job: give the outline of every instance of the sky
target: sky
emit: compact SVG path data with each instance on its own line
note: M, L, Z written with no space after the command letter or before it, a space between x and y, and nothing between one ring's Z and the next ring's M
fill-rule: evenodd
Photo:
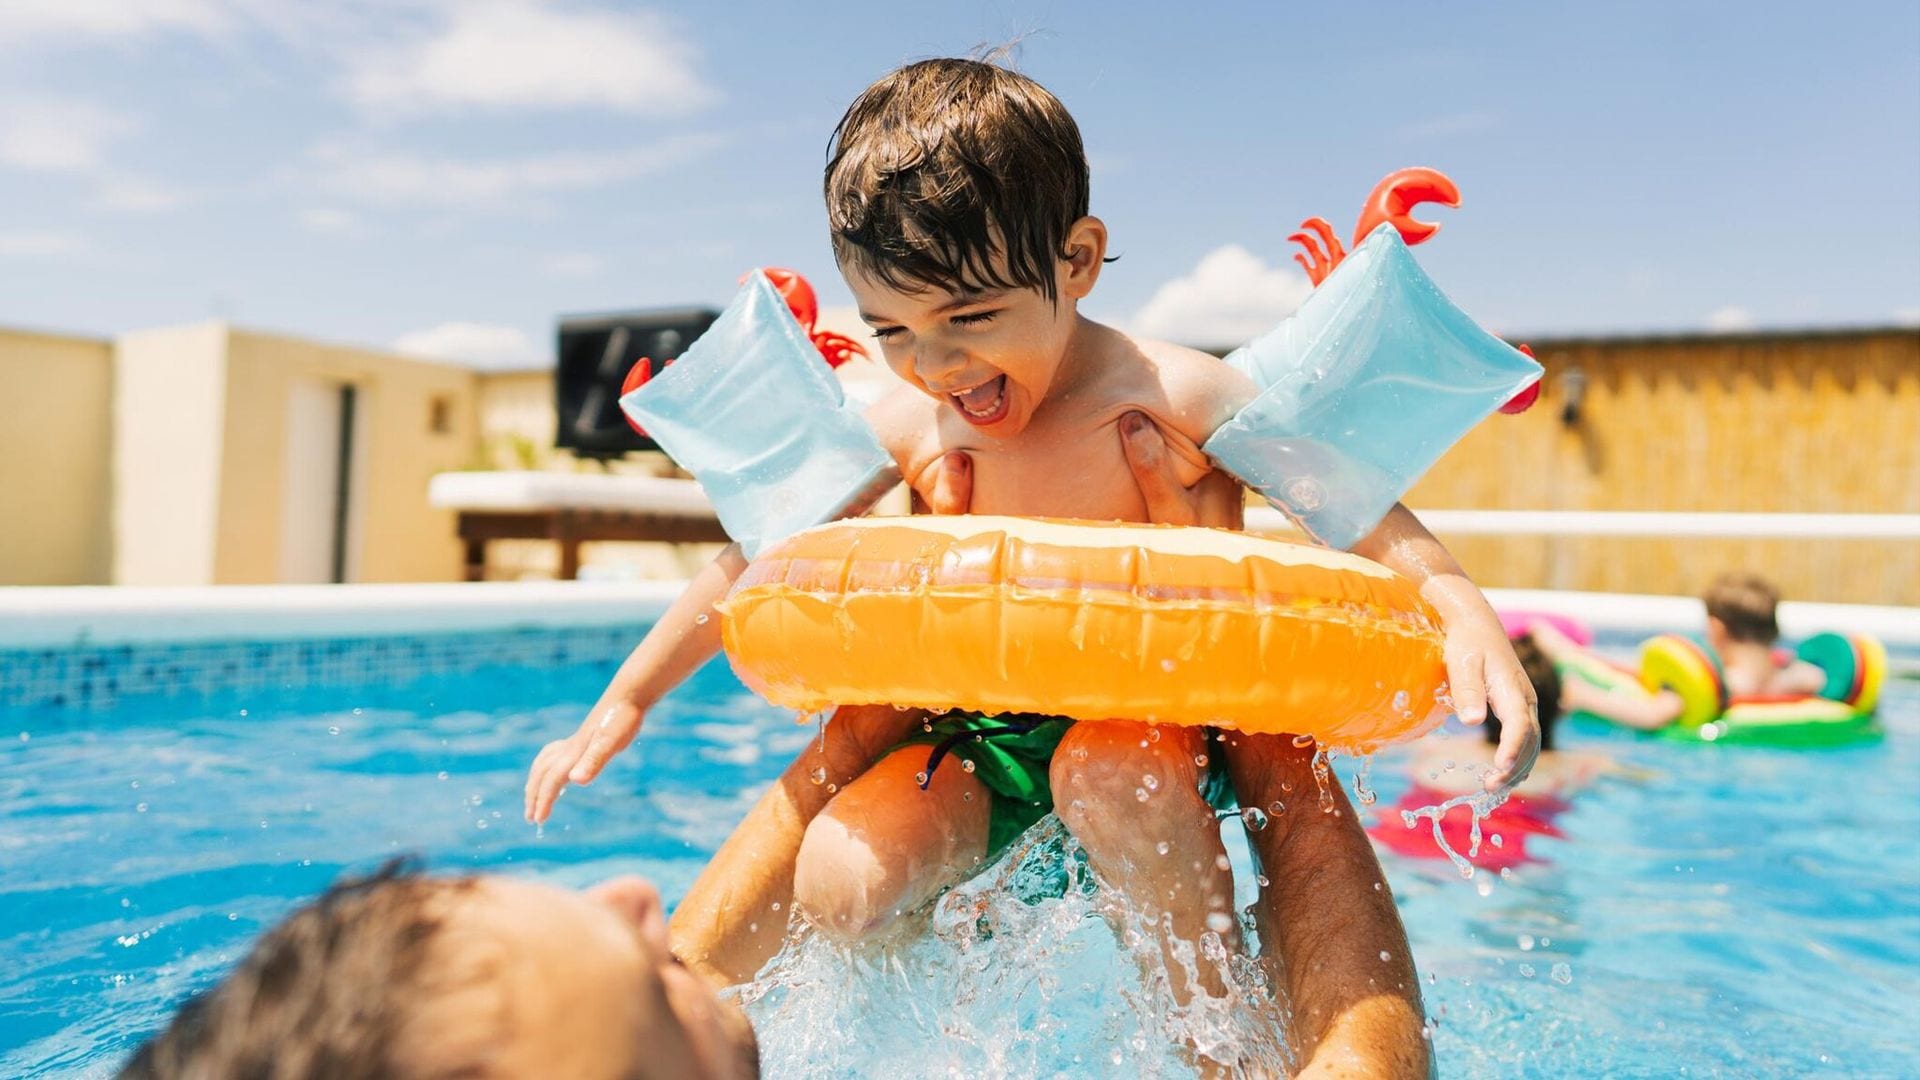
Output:
M1511 337L1920 323L1920 3L1362 4L1093 3L597 4L524 0L0 0L0 324L101 336L216 318L260 329L512 368L550 361L556 320L565 314L726 302L746 268L787 265L811 277L829 309L851 304L832 264L819 192L827 138L844 107L871 80L904 62L1018 40L1014 64L1060 96L1082 127L1114 262L1082 310L1139 332L1200 345L1236 344L1281 318L1308 290L1285 236L1315 213L1347 234L1372 183L1399 166L1433 165L1458 181L1464 206L1426 210L1444 229L1416 253L1443 289L1487 327Z

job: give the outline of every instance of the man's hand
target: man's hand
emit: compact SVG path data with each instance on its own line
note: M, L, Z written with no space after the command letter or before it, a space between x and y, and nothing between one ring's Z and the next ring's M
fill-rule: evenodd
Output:
M1189 488L1180 481L1164 437L1150 417L1133 410L1119 420L1123 449L1147 507L1149 520L1158 524L1191 525L1236 529L1242 526L1244 508L1239 483L1218 470L1211 471Z

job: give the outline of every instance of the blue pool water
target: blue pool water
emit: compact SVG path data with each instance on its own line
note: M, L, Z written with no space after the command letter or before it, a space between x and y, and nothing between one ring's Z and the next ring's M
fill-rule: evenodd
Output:
M571 885L638 871L677 897L765 784L812 734L749 695L720 664L708 667L652 716L640 741L594 788L570 792L544 832L518 820L524 768L539 744L572 730L610 673L607 656L373 682L119 701L108 708L39 705L0 714L0 1076L103 1076L185 996L215 980L260 929L340 874L399 852L421 852L438 868L506 870ZM1546 862L1466 881L1444 859L1385 859L1409 927L1447 1076L1912 1075L1920 1034L1920 683L1894 682L1886 695L1884 744L1818 753L1685 745L1576 732L1569 745L1603 748L1654 777L1599 785L1557 821L1566 836L1529 842ZM1020 1075L1182 1074L1145 1031L1153 1004L1129 989L1106 926L1066 900L1033 916L1049 924L984 946L946 912L905 961L801 956L754 1006L773 1075L882 1074L906 1047L933 1070ZM783 1003L810 979L838 978L850 962L856 993L830 1013L798 1016ZM1406 755L1384 753L1371 768L1383 810L1405 790ZM821 1041L840 1029L869 1032L867 1043ZM979 979L1028 979L981 995ZM910 994L885 980L918 972Z

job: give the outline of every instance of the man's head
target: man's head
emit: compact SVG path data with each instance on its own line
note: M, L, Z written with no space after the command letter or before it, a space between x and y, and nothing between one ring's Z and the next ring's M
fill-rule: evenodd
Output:
M1525 674L1534 689L1541 732L1541 747L1542 751L1553 749L1554 730L1561 713L1561 679L1555 666L1529 632L1513 640L1513 647ZM1488 743L1497 745L1501 734L1500 719L1490 709L1483 727L1484 735Z
M941 58L913 64L884 76L855 99L835 131L825 178L825 194L836 258L892 369L987 433L1005 436L1019 431L1051 387L1075 324L1075 303L1090 292L1105 256L1106 228L1089 214L1089 175L1078 127L1058 99L1032 80L988 62Z
M1707 615L1709 636L1714 647L1721 650L1727 642L1771 646L1779 636L1776 611L1779 600L1777 589L1767 580L1752 573L1729 573L1719 577L1710 585L1703 597Z
M415 876L391 866L370 878L341 883L269 931L224 981L182 1008L168 1029L141 1048L121 1076L138 1080L211 1076L292 1077L504 1077L546 1075L632 1080L645 1077L756 1077L757 1055L744 1016L671 958L658 891L637 878L616 879L583 894L498 876L450 879Z

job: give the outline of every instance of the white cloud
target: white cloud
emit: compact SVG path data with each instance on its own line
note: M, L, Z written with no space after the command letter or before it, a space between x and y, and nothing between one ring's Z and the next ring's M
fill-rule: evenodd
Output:
M71 258L86 254L90 247L84 239L72 233L49 231L32 231L8 232L0 231L0 257L13 258Z
M699 108L718 97L693 71L694 49L664 19L648 13L568 9L520 0L478 0L449 8L450 23L428 38L372 52L351 61L346 87L351 98L371 108L413 112L466 107L517 108L602 107L647 114L679 114Z
M1202 346L1237 345L1267 330L1282 318L1292 313L1312 290L1304 275L1292 269L1272 266L1238 245L1228 244L1205 255L1191 273L1162 285L1128 324L1138 334Z
M324 234L339 234L352 232L358 228L359 220L357 216L347 211L329 207L316 207L303 210L297 215L297 219L302 228L312 232Z
M156 213L177 207L188 199L184 193L140 178L127 177L105 180L95 195L94 204L101 209L124 213Z
M594 188L632 180L695 160L723 142L720 136L703 134L670 137L648 145L598 152L568 152L508 159L467 160L359 150L339 144L324 145L315 149L313 178L325 188L372 203L391 204L489 204L531 194Z
M536 265L541 273L548 276L566 278L579 278L596 276L606 269L606 259L599 255L586 252L566 252L550 254L539 259Z
M1708 314L1706 321L1707 327L1711 330L1719 332L1738 332L1752 329L1756 324L1753 314L1745 308L1737 305L1728 305L1715 310Z
M205 34L216 31L227 23L225 5L209 0L9 0L0 6L0 43L35 38L86 36L97 37L126 37L166 30L183 30Z
M452 322L405 334L394 340L391 346L396 352L456 362L480 369L509 370L547 366L551 361L545 350L537 348L524 332L512 327L462 322Z
M100 167L107 144L131 129L133 125L125 116L83 101L52 99L0 101L0 165L27 170L54 172L84 172Z
M1899 326L1920 326L1920 306L1909 306L1896 309L1892 315L1893 321Z

